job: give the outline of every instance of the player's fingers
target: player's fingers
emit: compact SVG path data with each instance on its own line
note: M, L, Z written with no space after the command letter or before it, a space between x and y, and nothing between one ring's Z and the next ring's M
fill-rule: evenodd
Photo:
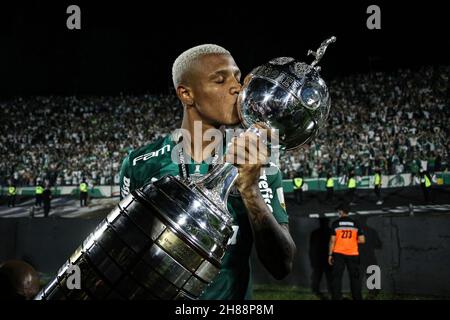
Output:
M258 122L254 124L255 128L259 129L258 130L258 134L261 138L265 138L266 141L270 141L272 135L272 131L269 126L264 123L260 122Z
M243 133L237 137L233 137L229 144L227 152L227 157L226 161L233 163L240 164L267 165L269 161L268 154L268 148L266 144L262 143L261 139L256 135L247 131L246 133Z

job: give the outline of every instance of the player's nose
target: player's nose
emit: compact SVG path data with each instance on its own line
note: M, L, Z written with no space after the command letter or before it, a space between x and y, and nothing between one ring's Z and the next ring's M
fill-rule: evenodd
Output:
M242 89L242 85L236 80L234 80L234 82L230 88L230 93L234 95L235 95L239 94Z

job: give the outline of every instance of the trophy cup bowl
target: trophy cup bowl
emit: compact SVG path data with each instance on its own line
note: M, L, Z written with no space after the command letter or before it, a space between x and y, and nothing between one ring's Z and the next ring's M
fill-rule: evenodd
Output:
M227 250L228 241L232 235L232 218L227 209L228 194L238 174L237 168L228 162L216 166L199 180L181 179L168 175L133 191L119 203L85 240L60 269L54 279L37 294L35 300L95 300L198 299L220 271L221 261ZM310 65L285 57L273 59L268 63L254 69L246 78L238 99L239 111L244 127L252 129L257 122L264 123L271 129L279 129L279 144L287 149L293 149L311 140L326 120L330 106L330 99L326 83L320 78L317 64L329 43L334 42L334 37L323 42L317 52L311 52L317 59ZM71 284L74 270L78 270L80 277L80 289Z
M280 57L254 69L244 80L243 87L239 97L239 113L244 126L248 127L257 122L265 124L269 129L278 129L278 138L281 146L287 150L297 148L311 140L325 123L330 109L330 96L327 86L316 68L289 57Z

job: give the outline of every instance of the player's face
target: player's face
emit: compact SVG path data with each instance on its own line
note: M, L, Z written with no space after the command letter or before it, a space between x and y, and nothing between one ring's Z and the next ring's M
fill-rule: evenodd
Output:
M237 107L237 98L241 88L240 81L241 73L234 60L229 54L211 54L202 56L199 60L194 70L194 80L191 84L194 100L194 105L203 120L215 126L226 125L233 125L239 123Z

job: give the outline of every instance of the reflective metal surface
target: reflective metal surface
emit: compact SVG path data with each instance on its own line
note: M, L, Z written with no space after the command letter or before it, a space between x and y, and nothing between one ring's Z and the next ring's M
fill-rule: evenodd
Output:
M228 240L232 234L231 222L232 218L225 209L229 190L237 176L237 169L230 165L214 169L216 179L207 179L207 184L180 181L173 176L166 176L155 182L136 190L118 204L87 238L60 269L55 278L37 295L36 300L100 300L111 299L115 300L152 299L197 299L219 272L222 257L225 253ZM72 265L80 268L81 289L70 289L68 283L73 283ZM211 192L220 192L216 197ZM214 201L206 197L207 193Z
M296 60L291 57L281 57L273 59L267 63L254 69L244 80L243 87L238 100L240 116L244 125L250 127L257 122L263 123L270 128L279 130L279 141L281 146L289 150L296 148L311 140L317 132L320 127L324 126L329 112L331 102L327 85L319 74L320 68L317 64L323 56L328 45L336 40L334 36L322 43L316 53L310 50L307 54L313 54L316 58L310 65Z

